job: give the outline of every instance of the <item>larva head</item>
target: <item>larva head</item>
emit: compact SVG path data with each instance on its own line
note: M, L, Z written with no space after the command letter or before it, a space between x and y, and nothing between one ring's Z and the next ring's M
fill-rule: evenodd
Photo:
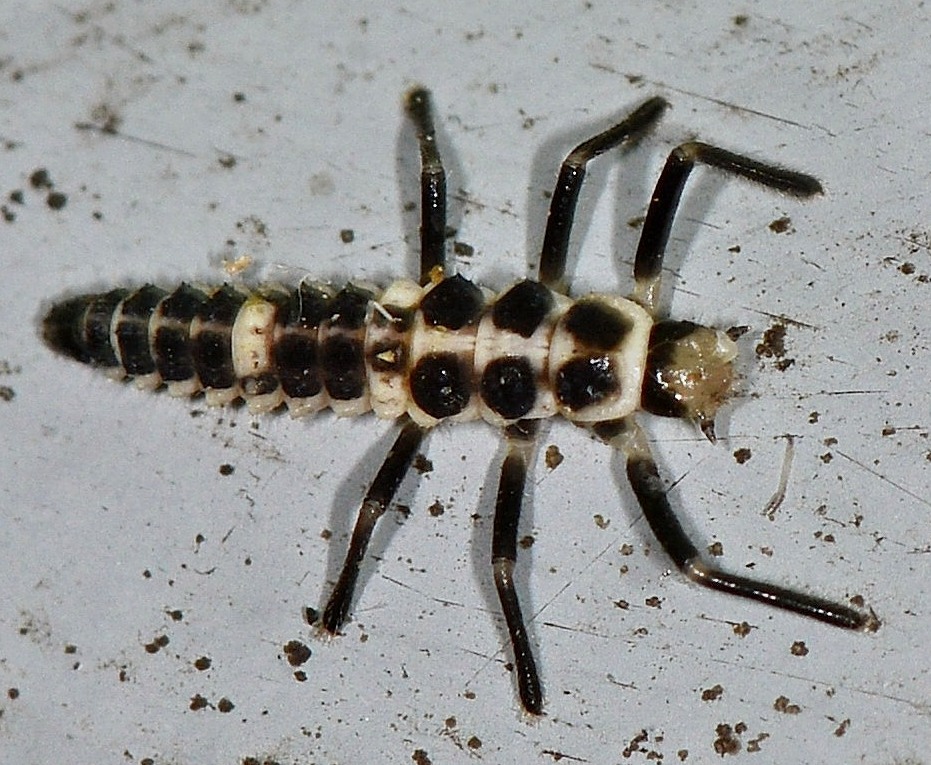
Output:
M724 332L685 321L666 320L656 323L652 328L642 391L642 408L657 415L689 419L697 423L710 442L715 440L714 417L718 408L730 396L733 380L733 361L737 355L737 346Z

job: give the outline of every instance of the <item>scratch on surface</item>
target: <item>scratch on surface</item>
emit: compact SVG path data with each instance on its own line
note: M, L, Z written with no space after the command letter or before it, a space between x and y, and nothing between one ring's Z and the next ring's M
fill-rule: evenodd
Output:
M918 700L892 694L844 684L837 685L809 676L776 670L749 664L742 660L734 661L718 658L709 659L714 663L737 667L754 672L764 673L778 677L805 682L813 686L831 689L842 688L847 691L870 698L879 699L907 705L922 715L931 716L931 703L924 700Z
M643 78L637 78L642 81L647 82L654 86L676 93L700 99L728 109L774 121L783 124L807 130L813 129L813 126L802 123L783 117L740 105L736 103L706 95L698 92L674 86L662 81ZM627 75L629 80L634 75Z
M165 144L149 139L136 136L122 132L117 129L99 125L92 122L78 122L74 124L75 129L82 131L95 132L105 135L118 137L129 142L174 153L183 156L191 158L196 158L196 154L183 149Z
M861 468L863 470L895 488L925 506L931 508L931 501L923 497L904 486L888 478L887 476L839 450L835 449L834 452L845 459Z

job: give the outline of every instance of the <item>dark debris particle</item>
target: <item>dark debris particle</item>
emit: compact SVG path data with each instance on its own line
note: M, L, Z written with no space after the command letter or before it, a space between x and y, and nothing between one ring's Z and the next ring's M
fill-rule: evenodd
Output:
M733 625L733 630L734 634L740 637L745 637L751 633L752 627L748 622L744 621Z
M199 711L208 707L209 703L207 699L199 694L197 694L191 698L189 708L193 711Z
M224 463L219 467L219 471L220 475L224 476L228 476L233 474L235 469L234 466L228 463Z
M67 195L61 192L56 191L52 191L47 195L46 202L48 207L54 210L61 210L67 205Z
M723 543L718 540L711 543L707 548L708 553L713 557L719 557L723 556L724 552Z
M751 458L752 454L751 449L744 447L736 449L733 453L734 458L737 463L741 465L745 463Z
M242 92L237 91L233 95L233 101L237 103L241 103L246 101L246 95Z
M218 711L222 713L227 713L232 712L235 707L234 703L225 696L218 701L217 706Z
M428 509L428 511L432 517L437 517L441 516L445 513L445 509L442 503L437 499Z
M785 323L777 322L764 332L762 342L756 346L755 352L758 357L773 358L781 358L785 356L786 350L785 346L786 328Z
M311 650L307 645L300 641L296 640L291 640L283 646L283 651L290 666L295 667L301 666L309 660L312 654Z
M754 738L748 741L746 751L749 753L755 753L761 751L761 743L770 737L769 733L762 732Z
M183 611L179 609L174 609L167 611L168 616L175 622L179 622L183 620Z
M482 748L482 741L478 737L473 735L467 740L466 744L469 749L476 750Z
M316 624L319 619L319 613L316 608L309 606L304 606L303 613L304 619L307 624L312 626Z
M432 762L425 750L421 749L417 749L412 753L411 760L417 765L432 765Z
M0 205L0 215L6 223L11 223L15 222L16 218L15 212L5 205Z
M724 690L723 685L717 684L709 688L703 690L701 696L702 701L716 701L722 697Z
M726 723L723 723L716 726L715 732L717 737L713 743L714 751L722 757L729 754L734 755L740 752L742 745L736 730Z
M68 655L72 655L77 653L77 646L70 644L66 644L64 647L64 653Z
M225 169L231 169L235 167L237 163L236 157L230 154L224 153L218 159L219 165Z
M834 731L834 735L837 737L841 737L845 735L851 724L851 720L847 718L840 723Z
M535 538L531 535L525 535L517 542L521 549L529 549L534 544Z
M772 232L779 234L788 232L791 228L791 218L787 216L783 216L772 221L768 227Z
M342 243L347 244L352 243L355 238L355 234L353 229L342 229L339 233L340 239Z
M15 700L19 698L20 692L18 688L14 687L10 687L7 691L7 697L11 700Z
M279 761L268 758L259 758L250 756L244 758L242 761L242 765L282 765Z
M457 257L466 258L471 258L474 254L474 247L461 241L454 241L453 246L454 253Z
M15 397L15 391L12 387L6 386L0 386L0 401L8 402L12 401Z
M46 168L38 168L30 176L29 181L31 186L35 189L51 189L53 185L49 174Z
M15 204L22 205L24 204L24 193L22 189L15 189L9 192L8 198L10 202Z
M781 695L775 699L773 706L774 710L782 713L796 715L801 712L801 708L798 704L791 703L790 699L783 695Z
M209 657L203 656L196 659L193 663L194 667L200 671L205 671L212 666L212 661Z
M422 453L418 453L415 457L412 466L415 471L422 475L433 471L434 467L432 461L425 457Z
M725 332L729 339L735 342L741 337L750 331L750 327L746 325L736 325L728 328Z
M168 646L170 642L170 640L167 635L160 635L155 638L149 643L144 646L145 651L150 654L158 653L161 649Z
M546 466L549 470L554 470L564 461L564 457L557 445L550 445L546 447L544 459Z
M623 758L628 759L636 753L646 752L646 749L640 746L649 739L647 732L644 728L632 738L622 752Z

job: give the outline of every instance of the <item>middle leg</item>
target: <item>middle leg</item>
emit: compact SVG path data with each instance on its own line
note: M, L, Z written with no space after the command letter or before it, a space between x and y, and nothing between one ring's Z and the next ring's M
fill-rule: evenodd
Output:
M539 421L522 420L506 427L507 451L501 471L496 503L492 545L492 560L494 580L507 626L514 654L519 694L522 706L529 714L538 715L542 713L543 697L541 685L514 583L513 574L516 563L518 526L527 474L528 463Z
M559 291L565 291L564 280L569 240L579 195L585 176L587 162L618 145L636 143L659 119L669 104L660 97L654 97L647 100L623 121L579 145L568 154L561 167L551 201L543 243L539 271L539 280L545 285Z

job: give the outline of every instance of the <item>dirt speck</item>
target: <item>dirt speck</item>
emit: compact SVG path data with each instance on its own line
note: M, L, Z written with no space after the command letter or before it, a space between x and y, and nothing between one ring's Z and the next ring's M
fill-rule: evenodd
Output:
M733 456L736 462L741 465L747 462L751 457L752 453L750 448L743 447L737 449L733 452Z
M309 660L312 654L311 649L303 642L296 640L291 640L283 646L283 651L290 666L294 667L301 666Z
M783 216L774 220L768 226L771 231L778 234L787 233L792 233L794 230L791 224L791 218L787 216Z

